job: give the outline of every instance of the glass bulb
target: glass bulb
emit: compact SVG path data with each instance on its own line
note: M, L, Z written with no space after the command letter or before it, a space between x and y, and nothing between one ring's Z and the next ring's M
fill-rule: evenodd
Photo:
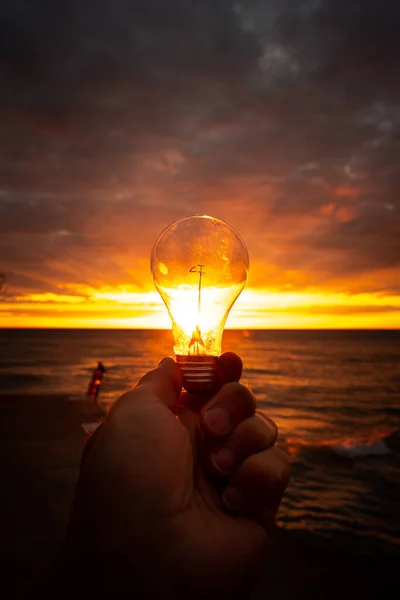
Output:
M201 391L211 387L214 380L217 358L221 352L223 329L231 307L245 286L249 265L248 252L239 234L223 221L207 216L195 216L180 219L164 230L155 243L151 256L151 267L155 285L165 303L171 319L174 339L174 352L183 372L184 386L190 392Z

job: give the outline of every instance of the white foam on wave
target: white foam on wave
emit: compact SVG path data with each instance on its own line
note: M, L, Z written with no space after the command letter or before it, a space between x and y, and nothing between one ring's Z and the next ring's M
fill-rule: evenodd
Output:
M291 438L286 440L287 446L287 450L290 455L297 455L302 448L310 448L317 451L324 449L328 449L335 454L339 456L351 459L359 457L374 457L389 455L396 448L397 440L400 442L400 429L396 428L377 428L368 436L353 438L342 438L331 440L326 440L316 444L308 440Z
M364 442L360 441L349 441L341 445L332 446L332 451L336 454L340 456L351 458L370 456L383 456L391 453L389 448L383 439Z

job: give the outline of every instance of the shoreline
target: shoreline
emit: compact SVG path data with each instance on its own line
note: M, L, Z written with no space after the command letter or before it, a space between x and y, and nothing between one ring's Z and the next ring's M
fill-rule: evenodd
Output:
M1 560L4 587L15 589L31 580L40 569L46 567L62 541L69 514L78 473L80 457L87 436L79 424L86 421L96 420L102 415L95 404L78 401L69 401L66 395L0 394L0 443L1 459L0 474L3 492L0 498ZM372 599L380 597L384 580L385 591L398 591L399 579L396 557L382 559L382 565L365 557L351 556L344 545L338 553L337 545L329 551L324 551L304 540L303 532L277 529L268 559L262 571L259 585L251 599L260 600L270 596L278 599L337 599L338 595L355 598Z

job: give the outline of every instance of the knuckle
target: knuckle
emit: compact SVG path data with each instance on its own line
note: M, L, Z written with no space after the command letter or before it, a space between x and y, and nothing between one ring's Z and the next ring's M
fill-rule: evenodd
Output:
M269 435L265 428L265 424L262 421L255 417L251 417L241 422L232 436L232 443L240 448L247 449L251 452L261 451L267 448L269 444Z
M277 472L279 476L280 481L287 485L290 479L290 462L288 457L286 453L279 448L275 447L274 452L277 465Z
M255 411L256 402L253 394L249 389L239 382L230 382L224 384L216 395L212 399L207 406L220 405L226 405L229 410L233 410L234 412L238 412L238 408L240 409L240 413L244 413L245 418L251 416Z
M266 471L266 462L265 451L263 452L259 452L249 457L245 462L243 466L248 478L251 480L256 480L263 477Z
M240 395L242 387L243 388L244 388L243 384L242 384L238 382L228 382L223 385L222 390L226 393L230 394L235 395L235 396Z
M246 414L253 414L255 410L256 406L256 400L254 395L249 388L242 384L237 382L232 382L225 385L227 393L234 395L238 403L240 403L246 410Z
M276 446L271 448L257 453L248 458L246 467L249 477L253 479L258 478L267 482L269 486L285 487L289 481L290 475L290 464L287 455L278 448Z
M275 422L266 414L265 410L261 409L257 409L256 411L256 415L260 420L260 421L264 422L267 426L275 443L278 437L278 428Z

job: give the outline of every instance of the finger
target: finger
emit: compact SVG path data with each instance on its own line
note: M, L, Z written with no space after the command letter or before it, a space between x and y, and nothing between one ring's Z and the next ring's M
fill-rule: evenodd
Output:
M210 457L210 461L215 471L222 475L229 475L241 465L245 459L253 454L261 452L271 447L275 444L278 432L275 423L265 415L257 411L254 415L241 421L226 440L223 445L214 448Z
M200 416L200 420L202 429L205 434L217 438L223 438L230 434L240 421L253 415L255 411L256 404L255 397L249 389L237 382L226 383L218 393L209 400L202 410Z
M223 495L223 501L227 508L234 512L257 515L266 507L274 514L276 514L289 481L290 471L289 461L287 455L275 446L262 452L255 454L247 458L232 478L229 484L225 489Z
M232 352L226 352L221 355L218 360L219 370L220 385L230 382L238 382L240 379L242 374L243 364L241 358L236 354Z
M181 373L179 367L171 357L166 357L161 360L156 368L143 376L135 387L124 394L115 402L109 414L114 414L117 409L119 413L122 407L130 406L136 400L143 398L146 400L158 401L173 409L177 403L182 387L182 382Z
M182 378L180 369L172 357L164 357L159 363L157 368L147 373L139 382L136 387L137 390L145 388L148 392L153 394L165 404L171 408L175 406L180 394L182 387Z
M221 388L226 383L239 381L242 374L242 359L236 354L231 352L227 352L219 356L216 369L216 379L210 389L206 390L204 394L194 395L186 392L182 392L180 402L194 412L199 413L205 405Z

